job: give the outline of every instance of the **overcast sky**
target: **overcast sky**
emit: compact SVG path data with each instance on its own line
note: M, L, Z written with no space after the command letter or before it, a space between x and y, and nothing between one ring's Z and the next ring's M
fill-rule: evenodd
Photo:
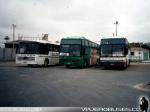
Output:
M115 27L114 23L117 19L119 21L118 28L118 32L119 36L123 37L127 37L130 42L136 42L140 41L145 42L150 42L150 0L0 0L0 37L3 41L3 36L8 35L12 38L12 23L17 24L16 30L16 34L20 33L26 35L35 36L40 35L44 33L49 33L49 40L59 40L63 37L70 36L84 36L87 38L96 42L103 38L112 37L113 33L115 33ZM17 34L16 37L17 39Z

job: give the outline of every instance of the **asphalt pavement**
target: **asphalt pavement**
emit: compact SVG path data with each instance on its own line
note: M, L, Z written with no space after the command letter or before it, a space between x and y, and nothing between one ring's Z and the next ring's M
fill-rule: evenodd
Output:
M102 107L100 106L111 107L136 107L138 104L138 100L140 96L146 96L150 98L150 91L144 91L134 88L134 85L150 81L150 64L131 64L131 66L124 70L112 69L104 69L100 67L92 67L80 69L81 68L66 68L63 66L50 66L45 68L43 67L31 67L16 65L13 63L2 64L1 62L0 67L0 106L3 107L30 107L28 106L35 107L75 107L88 106L92 107L95 106Z

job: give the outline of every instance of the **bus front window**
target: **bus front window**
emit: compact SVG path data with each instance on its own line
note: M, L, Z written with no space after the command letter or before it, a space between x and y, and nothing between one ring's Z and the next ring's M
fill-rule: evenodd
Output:
M37 54L38 52L38 45L33 43L29 43L25 44L27 43L24 43L20 44L18 49L17 52L19 54Z
M62 45L61 48L61 53L69 53L69 56L80 56L80 53L81 49L80 45Z
M111 46L112 47L111 45L102 45L101 48L101 56L111 56L112 50Z
M80 53L81 49L80 45L70 45L70 53L69 51L70 54L68 55L73 56L80 56Z
M115 56L123 56L124 54L124 45L113 45L112 48L113 46L113 50L112 55Z
M61 45L61 47L60 51L63 53L69 53L69 47L71 46L67 45Z
M124 54L124 45L102 45L101 48L101 56L123 56Z

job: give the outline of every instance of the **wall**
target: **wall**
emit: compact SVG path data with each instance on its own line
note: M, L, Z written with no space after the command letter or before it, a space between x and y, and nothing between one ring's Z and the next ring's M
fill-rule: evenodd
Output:
M16 52L15 54L16 49L15 51L14 49L14 53L12 48L0 48L0 61L8 61L15 60Z
M149 56L149 51L144 51L146 50L141 51L137 50L131 50L131 52L134 52L134 55L130 55L130 60L133 61L140 61L144 60L144 56L143 58L144 52L147 52ZM140 55L139 53L140 51Z
M130 51L135 53L133 54L135 55L131 55L131 59L134 60L143 60L143 52L141 51ZM140 53L140 54L139 55L139 53Z

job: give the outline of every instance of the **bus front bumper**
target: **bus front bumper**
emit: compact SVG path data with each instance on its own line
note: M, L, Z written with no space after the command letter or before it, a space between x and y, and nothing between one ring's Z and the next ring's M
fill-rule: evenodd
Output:
M33 65L37 65L38 64L35 60L37 59L34 57L27 57L23 56L25 57L17 56L16 59L16 64L21 64L26 65L30 64Z
M75 58L60 58L60 61L59 61L61 65L65 65L74 66L82 66L83 64L83 62L81 58L77 58L73 57Z
M122 61L116 62L103 61L100 61L99 65L102 66L124 66L125 64L126 63Z

